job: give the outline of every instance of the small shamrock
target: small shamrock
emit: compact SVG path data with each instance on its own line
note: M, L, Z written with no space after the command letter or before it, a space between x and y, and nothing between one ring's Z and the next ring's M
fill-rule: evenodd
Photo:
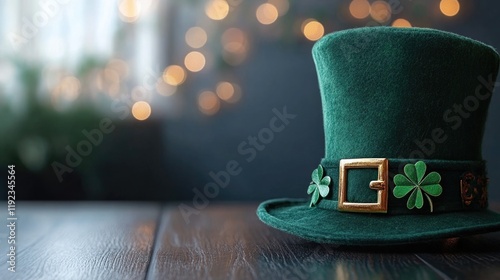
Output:
M320 164L317 169L315 169L312 173L312 181L308 188L307 194L311 194L312 192L312 199L311 197L310 207L314 206L318 201L319 200L319 196L324 197L328 196L329 190L329 186L331 182L331 178L328 176L323 177L323 172L324 174L323 168Z
M399 174L394 177L395 188L393 189L393 193L396 198L402 198L411 192L407 202L407 208L410 209L416 208L421 209L424 203L423 194L426 197L430 205L430 212L433 212L433 204L430 196L438 197L442 192L442 186L440 185L441 177L439 173L435 172L431 172L424 178L427 166L423 161L419 161L414 164L407 164L404 168L404 172L406 176Z

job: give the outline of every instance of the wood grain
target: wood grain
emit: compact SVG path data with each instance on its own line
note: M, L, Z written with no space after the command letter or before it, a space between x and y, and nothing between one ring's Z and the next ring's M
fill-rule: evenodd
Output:
M256 204L214 204L192 217L186 224L176 204L170 204L163 207L155 203L89 202L20 202L18 206L17 243L17 270L15 274L7 272L6 257L6 245L7 231L1 229L0 279L52 279L330 279L334 278L343 279L500 279L500 233L492 233L465 238L402 246L368 247L340 247L313 243L268 227L258 220L255 213ZM6 211L1 211L0 218L6 221Z
M19 202L17 206L18 223L17 232L17 268L15 273L7 272L6 250L2 250L0 261L0 279L13 279L17 280L30 279L44 280L65 279L144 279L146 274L151 254L158 219L160 212L160 206L155 204L121 203L114 202L104 203L79 202L55 203L49 202L27 203ZM2 229L2 248L5 248L6 232Z
M401 249L395 252L381 250L377 251L342 248L309 242L268 227L259 221L255 214L256 205L216 205L201 211L199 216L192 216L189 225L184 220L181 214L175 206L164 209L150 270L147 279L330 279L334 278L345 279L404 279L409 277L413 279L438 279L442 277L416 256Z
M500 279L500 232L478 235L470 237L450 239L446 245L442 248L435 248L425 253L418 254L418 257L429 265L440 271L451 279ZM495 203L490 206L490 208L500 213L500 204Z

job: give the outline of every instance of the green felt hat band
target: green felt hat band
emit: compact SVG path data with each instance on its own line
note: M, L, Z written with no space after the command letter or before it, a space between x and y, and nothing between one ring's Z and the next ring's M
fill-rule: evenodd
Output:
M427 167L427 173L436 172L440 174L441 178L442 194L432 197L433 213L438 213L487 209L487 181L484 161L459 161L437 160L424 160ZM372 203L377 202L377 191L369 188L370 181L377 180L377 169L371 168L359 168L355 169L348 169L347 184L347 202ZM407 209L407 197L403 199L397 198L393 193L395 187L394 178L397 174L404 174L404 165L414 163L418 160L400 159L388 159L389 163L388 176L388 214L429 214L429 203L425 199L422 209ZM325 176L331 176L330 193L318 202L317 207L325 209L337 210L339 186L339 163L323 159L321 163L324 169Z

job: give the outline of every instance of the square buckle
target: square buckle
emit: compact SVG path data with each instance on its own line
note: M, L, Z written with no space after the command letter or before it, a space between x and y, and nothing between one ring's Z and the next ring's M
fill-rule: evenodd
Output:
M363 158L361 159L346 159L340 160L339 175L339 184L338 207L338 211L353 212L378 213L387 213L388 195L388 160L385 158ZM347 202L347 177L348 169L359 169L362 168L378 168L378 179L370 182L369 187L370 188L377 191L377 203L369 203Z

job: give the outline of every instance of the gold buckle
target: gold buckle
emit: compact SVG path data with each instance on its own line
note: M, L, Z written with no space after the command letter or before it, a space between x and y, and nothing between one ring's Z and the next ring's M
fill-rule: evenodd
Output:
M338 207L338 211L353 212L380 213L387 213L388 193L388 160L385 158L364 158L362 159L346 159L340 160L339 177L339 184ZM378 179L370 182L369 187L372 189L377 190L377 203L367 203L347 202L347 169L355 169L364 168L378 168Z

